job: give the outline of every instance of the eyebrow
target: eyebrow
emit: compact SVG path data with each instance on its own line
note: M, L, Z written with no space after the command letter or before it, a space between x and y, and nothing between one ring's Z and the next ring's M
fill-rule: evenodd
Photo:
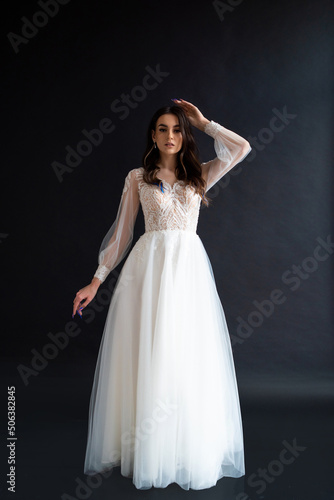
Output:
M163 126L168 127L167 125L160 123L162 124L157 125L159 126ZM176 127L180 127L180 125L174 125L173 127L175 128Z

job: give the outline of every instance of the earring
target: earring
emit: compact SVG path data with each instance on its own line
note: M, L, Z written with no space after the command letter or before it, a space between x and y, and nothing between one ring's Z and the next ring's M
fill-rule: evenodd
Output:
M157 148L156 143L155 141L154 143L154 148L156 149Z

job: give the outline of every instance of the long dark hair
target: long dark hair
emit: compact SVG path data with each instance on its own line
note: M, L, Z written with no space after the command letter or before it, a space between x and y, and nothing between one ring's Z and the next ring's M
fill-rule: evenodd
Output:
M211 200L205 196L206 181L202 178L202 170L197 146L191 129L191 125L183 109L177 106L164 106L155 112L150 122L147 132L147 143L145 151L143 155L142 164L144 169L143 180L150 184L160 184L161 180L156 177L159 170L157 164L160 155L158 148L154 148L154 143L152 139L152 130L156 131L156 124L160 116L167 114L174 114L179 120L179 125L183 140L181 149L177 154L176 176L178 180L183 180L185 183L193 186L195 190L202 198L203 203L208 207Z

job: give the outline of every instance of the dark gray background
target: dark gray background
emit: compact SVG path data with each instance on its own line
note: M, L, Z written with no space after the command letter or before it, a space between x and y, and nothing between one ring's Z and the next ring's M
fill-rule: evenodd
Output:
M261 319L249 337L232 344L240 383L259 383L273 377L290 387L306 378L321 384L328 380L333 356L333 319L331 315L333 254L323 261L303 262L307 271L296 286L282 282L283 272L293 276L293 267L313 255L319 237L325 240L331 233L333 102L333 9L330 2L241 2L224 13L222 21L212 2L178 3L171 1L165 7L154 1L140 4L68 1L27 44L19 43L16 54L7 36L9 32L21 34L24 15L29 21L40 8L35 2L11 2L3 30L3 107L3 197L6 201L1 224L1 255L4 297L3 308L7 356L13 360L13 375L18 361L32 359L31 348L41 350L48 340L47 332L58 333L71 319L71 306L76 291L90 282L96 268L99 245L115 217L125 176L130 169L140 166L148 121L155 110L177 96L195 103L205 115L250 140L254 152L208 193L213 200L213 207L201 210L198 231L210 258L231 334L237 336L238 316L248 322L249 315L258 310L253 302L268 299L273 290L280 289L285 299L269 316ZM65 366L81 373L88 364L93 367L108 306L90 323L76 319L82 330L42 375ZM76 147L84 137L81 131L95 129L102 118L110 118L115 127L72 172L64 172L60 183L51 164L55 161L65 164L66 146ZM142 83L148 67L157 68L168 75L138 103L126 114L110 110L111 103ZM196 130L202 162L214 158L213 140ZM274 110L283 111L295 117L273 123L283 130L270 132ZM140 208L134 242L144 230L143 216Z
M221 16L212 2L112 2L71 0L15 52L7 33L21 35L25 17L30 21L41 8L36 1L11 1L2 6L2 198L3 204L1 225L2 329L5 347L1 354L5 385L16 385L22 415L42 403L37 415L47 418L47 407L54 415L66 394L73 400L67 408L80 418L85 419L94 370L111 292L96 299L101 310L74 320L80 332L23 383L17 366L31 367L32 351L41 353L50 342L49 333L56 334L70 327L73 297L78 290L89 283L96 269L99 244L115 218L127 171L140 166L149 118L158 107L171 103L170 98L181 97L197 105L203 114L250 140L254 152L209 192L214 206L201 209L198 232L209 256L230 331L241 401L263 398L262 406L281 395L285 400L327 398L333 393L333 249L316 251L320 241L334 240L332 219L333 205L333 3L329 0L226 2L231 7ZM65 164L66 146L75 148L84 137L82 129L94 130L103 118L110 118L116 128L59 182L52 165L55 161ZM142 83L148 68L158 67L168 75L123 117L111 109L111 104L123 94L130 94ZM245 339L238 334L238 317L247 322L258 309L254 303L268 300L278 289L285 301L276 305L267 317L256 313L259 323ZM195 130L203 162L214 158L213 139ZM290 117L279 130L273 131L274 116L285 111ZM137 219L134 241L145 231L141 208ZM299 281L290 281L296 266L305 266ZM107 279L115 281L125 261Z

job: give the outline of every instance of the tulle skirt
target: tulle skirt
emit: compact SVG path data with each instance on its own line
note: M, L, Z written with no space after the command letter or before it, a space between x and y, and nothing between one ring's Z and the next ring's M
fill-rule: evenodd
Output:
M174 482L184 489L202 489L212 487L222 476L239 477L245 475L242 422L232 350L224 313L217 291L209 258L197 233L183 230L161 230L146 232L139 238L126 259L116 284L110 305L101 342L90 400L88 434L84 471L88 475L105 472L119 465L122 476L131 477L136 488L164 487Z

